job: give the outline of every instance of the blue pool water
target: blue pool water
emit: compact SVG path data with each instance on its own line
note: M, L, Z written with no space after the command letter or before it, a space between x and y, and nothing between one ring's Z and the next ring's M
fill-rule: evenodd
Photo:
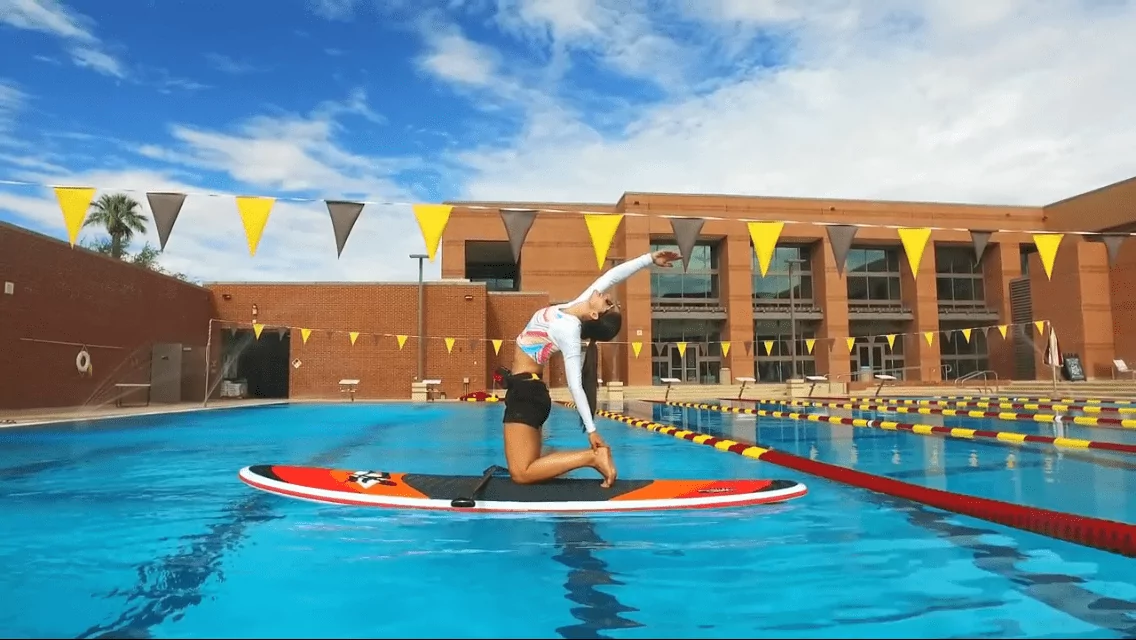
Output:
M806 482L810 495L784 505L744 509L579 516L489 515L388 511L311 504L257 492L237 480L236 471L249 463L274 462L471 475L502 461L499 404L403 405L356 403L344 405L294 404L0 431L0 634L6 637L469 637L534 638L763 637L1035 637L1118 638L1136 635L1136 561L882 496L603 419L597 421L616 453L621 477L786 477ZM1102 493L1091 509L1133 521L1133 472L1055 456L1050 472L1026 449L1014 449L1019 463L1006 470L1007 447L841 427L657 407L656 420L767 443L807 456L954 490L1016 494L1028 503ZM557 449L584 444L574 412L556 407L546 429L546 444Z

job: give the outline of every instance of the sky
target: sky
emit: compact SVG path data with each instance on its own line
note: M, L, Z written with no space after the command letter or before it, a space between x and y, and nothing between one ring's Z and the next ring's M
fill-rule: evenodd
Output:
M50 184L84 185L133 195L149 214L145 191L171 190L190 193L160 261L165 267L203 281L397 281L417 279L417 262L407 257L425 248L409 203L467 200L614 202L626 191L848 198L1041 205L1136 175L1136 82L1136 3L1122 0L490 0L274 0L220 1L0 0L0 180L30 184L0 185L0 219L65 240L68 236ZM233 195L279 197L254 257L250 256ZM359 219L340 258L323 198L373 201ZM440 254L426 276L438 277ZM143 240L159 242L152 227Z

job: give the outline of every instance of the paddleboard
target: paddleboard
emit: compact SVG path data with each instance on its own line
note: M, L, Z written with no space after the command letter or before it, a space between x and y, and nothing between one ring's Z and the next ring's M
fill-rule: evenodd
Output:
M806 485L795 481L779 479L688 480L676 479L643 480L618 479L611 488L600 487L600 479L557 478L543 483L524 485L514 483L503 470L494 474L488 469L485 476L401 473L284 465L251 465L240 470L239 478L252 487L271 493L303 500L341 505L465 511L528 512L573 512L628 511L742 507L783 502L804 496L807 492Z

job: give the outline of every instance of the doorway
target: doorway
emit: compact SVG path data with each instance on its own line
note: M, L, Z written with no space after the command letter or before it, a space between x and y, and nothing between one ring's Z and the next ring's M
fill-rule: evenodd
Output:
M230 366L225 373L225 379L243 380L247 386L248 397L270 399L289 398L290 372L290 331L286 330L282 333L276 330L265 328L258 340L251 329L241 329L226 340L224 360L235 363L235 367Z
M884 345L872 343L857 343L856 348L857 359L856 366L856 371L863 367L869 367L874 373L884 368Z
M667 353L666 357L669 367L668 377L676 378L685 382L699 383L699 346L695 343L688 343L685 349L685 354L681 353L676 343L666 345Z

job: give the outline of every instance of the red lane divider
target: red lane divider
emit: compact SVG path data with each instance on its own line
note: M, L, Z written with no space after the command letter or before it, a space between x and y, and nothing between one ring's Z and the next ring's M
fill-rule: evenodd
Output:
M1066 422L1082 426L1097 427L1116 427L1136 429L1136 419L1104 417L1074 416L1060 416L1056 414L1018 413L992 411L962 410L921 406L899 406L892 404L876 404L827 401L829 402L790 400L745 400L748 402L829 408L882 411L900 413L935 414L949 416L981 418L992 418L1010 421L1017 420L1039 422ZM721 400L732 400L727 397Z
M902 423L884 420L796 413L673 401L666 402L656 401L646 401L674 406L762 416L829 423L915 433L921 435L939 434L962 439L983 438L1015 443L1027 442L1051 445L1058 448L1073 449L1091 449L1104 450L1136 455L1136 445L1127 444L996 431L946 427L931 425Z
M1029 507L996 500L958 494L899 481L797 456L752 444L724 439L599 409L596 414L630 425L772 463L787 468L886 495L910 500L952 512L1130 557L1136 557L1136 526L1111 520L1070 514L1034 507Z

